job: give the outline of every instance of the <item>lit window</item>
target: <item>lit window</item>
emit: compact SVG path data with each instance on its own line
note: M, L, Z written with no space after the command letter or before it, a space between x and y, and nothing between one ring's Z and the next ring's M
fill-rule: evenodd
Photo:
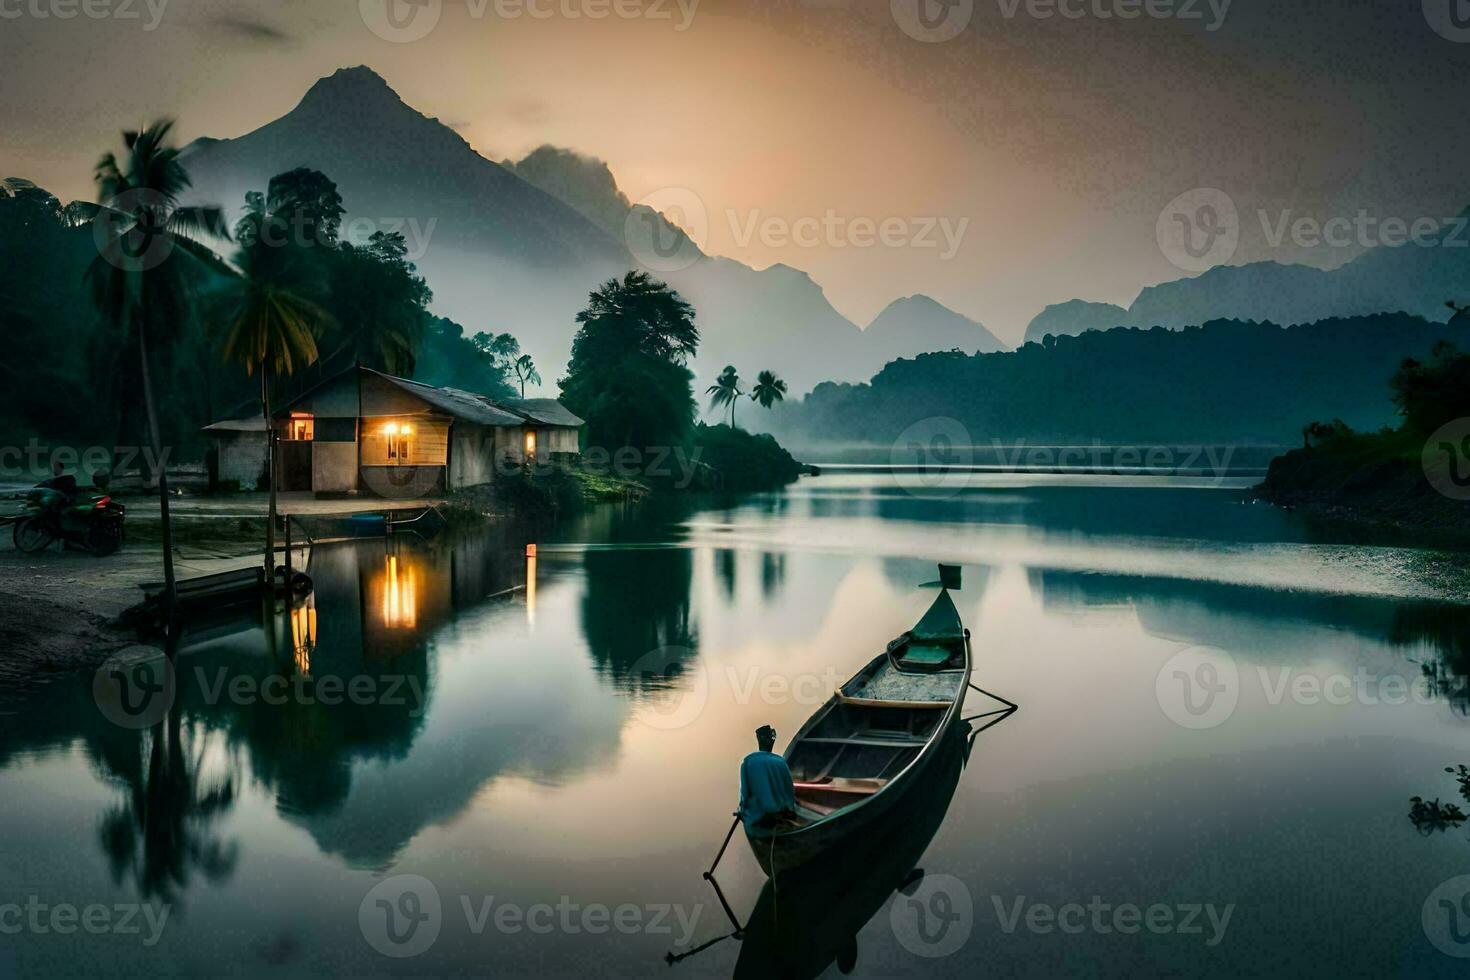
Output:
M292 413L287 424L285 438L289 441L312 441L314 437L314 420L311 416Z
M411 425L394 423L385 424L384 431L388 460L392 463L406 463L410 460L412 452L412 439L413 429Z
M534 429L525 431L525 454L528 459L535 459L537 451L537 435Z

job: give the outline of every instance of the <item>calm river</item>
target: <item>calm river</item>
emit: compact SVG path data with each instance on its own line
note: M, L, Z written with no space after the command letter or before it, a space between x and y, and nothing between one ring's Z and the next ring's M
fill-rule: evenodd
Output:
M1411 823L1411 796L1468 805L1448 767L1470 762L1470 622L1464 557L1335 540L1228 488L1167 478L977 476L965 490L901 476L852 472L806 479L779 495L603 508L534 539L515 531L317 546L309 558L313 603L272 624L225 622L189 642L149 728L128 727L94 698L91 677L54 686L25 712L0 719L0 974L353 974L537 976L934 975L1321 974L1463 975L1470 931L1470 833ZM975 681L1021 708L948 756L900 819L853 843L829 882L772 894L740 833L714 876L745 932L667 967L664 961L733 930L715 890L702 877L730 825L739 762L763 722L789 737L841 682L917 619L932 598L937 560L964 566L957 606L974 635ZM971 714L994 706L973 693Z

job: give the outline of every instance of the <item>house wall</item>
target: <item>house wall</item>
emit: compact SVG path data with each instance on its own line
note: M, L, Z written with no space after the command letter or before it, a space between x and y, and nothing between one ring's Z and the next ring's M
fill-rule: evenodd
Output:
M266 433L262 431L218 434L215 439L218 452L218 476L221 481L237 481L242 489L253 489L265 480L267 462Z
M312 490L316 493L352 493L358 490L357 469L357 448L354 442L327 442L315 441L312 446Z
M391 420L378 418L365 420L362 426L361 460L363 465L385 466L396 465L443 466L446 462L450 424L449 419L418 416L394 420L395 424L406 421L414 429L408 441L409 457L405 460L392 459L389 455L390 437L385 434L384 427Z
M293 406L293 410L323 417L337 417L356 418L358 414L358 396L355 372L348 372L314 390L299 403Z
M492 483L495 475L495 459L497 430L460 421L452 427L452 444L449 455L449 490Z
M567 427L554 427L538 430L538 445L544 447L544 451L559 454L576 454L580 452L579 441L579 429Z

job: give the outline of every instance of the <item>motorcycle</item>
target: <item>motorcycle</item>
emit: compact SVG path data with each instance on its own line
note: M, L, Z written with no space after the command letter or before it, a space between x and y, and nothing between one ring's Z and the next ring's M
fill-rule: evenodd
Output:
M39 553L59 538L65 547L76 547L100 557L116 552L124 540L125 506L113 500L104 487L81 490L71 490L43 484L28 491L25 504L27 513L16 521L13 531L14 544L22 552L28 554Z

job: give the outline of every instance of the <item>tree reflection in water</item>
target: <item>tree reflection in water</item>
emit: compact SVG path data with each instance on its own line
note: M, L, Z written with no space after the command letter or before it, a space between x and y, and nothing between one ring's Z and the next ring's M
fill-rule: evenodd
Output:
M141 897L175 904L197 875L218 885L233 873L239 857L238 843L219 839L215 825L234 804L237 780L233 756L200 724L184 725L180 708L176 704L165 720L147 731L127 732L117 739L109 738L111 751L92 755L108 780L121 785L123 800L102 815L97 833L115 884L130 878ZM223 772L208 771L223 766ZM124 733L120 728L108 735Z

